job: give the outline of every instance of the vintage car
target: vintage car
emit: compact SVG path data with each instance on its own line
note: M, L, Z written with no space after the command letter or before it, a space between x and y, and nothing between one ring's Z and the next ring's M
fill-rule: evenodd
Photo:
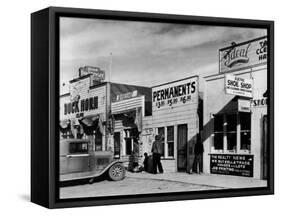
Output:
M60 141L60 182L70 181L82 179L85 179L89 181L89 183L93 183L95 179L103 175L108 176L111 180L116 181L122 180L125 176L125 169L121 161L117 160L113 160L113 153L110 151L90 151L89 148L90 141L85 139L64 139Z

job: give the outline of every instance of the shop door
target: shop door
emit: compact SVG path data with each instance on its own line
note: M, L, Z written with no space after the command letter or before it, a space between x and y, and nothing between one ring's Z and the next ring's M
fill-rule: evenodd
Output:
M268 150L267 152L268 146L268 139L267 141L268 135L268 120L267 120L268 118L266 114L263 118L263 143L262 141L263 149L262 157L263 165L263 172L262 170L263 175L263 179L267 179L267 174L268 170L267 166L268 166L267 160Z
M178 139L177 148L177 170L180 171L186 171L187 169L187 125L185 124L181 125L178 125L178 134L177 141Z
M114 135L114 158L119 159L120 159L120 132L115 132Z

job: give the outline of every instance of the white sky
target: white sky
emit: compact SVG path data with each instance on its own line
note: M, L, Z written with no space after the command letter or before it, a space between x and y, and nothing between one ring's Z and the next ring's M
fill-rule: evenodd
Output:
M68 90L67 86L69 80L78 76L78 68L87 65L96 66L100 67L106 71L106 79L113 82L147 86L151 86L195 75L203 76L218 73L218 49L229 46L232 41L237 43L266 35L266 30L262 29L246 28L222 27L195 25L161 23L126 21L119 21L96 19L60 18L60 79L61 93ZM110 53L112 53L112 66L111 75L109 79L110 57ZM62 87L63 82L66 86Z

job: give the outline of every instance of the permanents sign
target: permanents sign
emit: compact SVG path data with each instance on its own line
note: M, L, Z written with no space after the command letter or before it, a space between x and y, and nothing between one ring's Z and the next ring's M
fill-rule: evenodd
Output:
M254 160L253 155L241 155L221 154L211 154L210 165L211 173L214 174L233 175L238 176L253 177L253 164Z
M224 73L237 70L239 69L243 69L251 67L262 64L267 62L267 36L259 38L238 44L233 43L233 45L219 50L219 56L220 66L219 71L220 73Z
M196 102L198 98L198 76L166 84L159 86L153 87L152 91L153 109L167 108L171 107L175 107Z
M247 79L235 76L230 74L226 74L225 77L225 89L227 94L229 94L241 96L252 98L253 84L253 80L251 79Z

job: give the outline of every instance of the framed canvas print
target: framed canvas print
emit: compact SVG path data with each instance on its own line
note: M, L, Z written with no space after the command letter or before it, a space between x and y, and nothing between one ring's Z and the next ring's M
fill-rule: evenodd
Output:
M51 208L148 202L274 194L274 144L273 140L274 126L274 104L273 68L274 52L274 21L219 18L143 13L51 7L31 14L31 60L32 132L31 155L31 198L32 202Z

